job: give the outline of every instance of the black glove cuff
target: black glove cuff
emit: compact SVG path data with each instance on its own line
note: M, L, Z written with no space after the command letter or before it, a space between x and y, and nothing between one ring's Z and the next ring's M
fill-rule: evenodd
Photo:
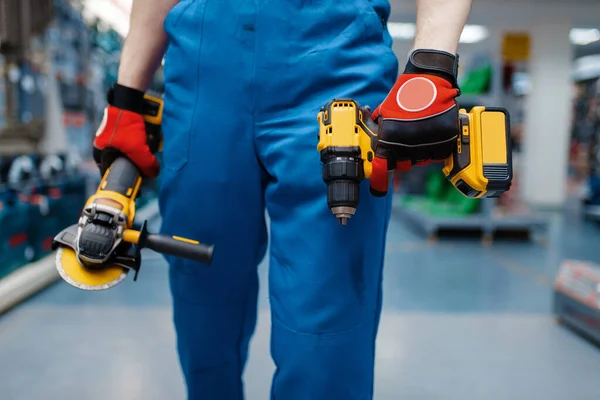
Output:
M142 114L144 102L144 92L142 91L117 84L114 84L109 90L107 96L107 100L110 105L121 109Z
M444 51L423 49L418 49L411 53L410 57L405 69L404 73L417 74L429 74L441 77L449 81L454 88L458 88L457 80L458 70L458 63L459 57L457 54L456 56Z

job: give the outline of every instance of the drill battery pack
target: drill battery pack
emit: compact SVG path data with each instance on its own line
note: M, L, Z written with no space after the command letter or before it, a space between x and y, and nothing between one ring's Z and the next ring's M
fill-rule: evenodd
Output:
M510 189L513 174L512 167L510 126L509 113L503 108L488 108L479 106L474 108L468 113L463 109L459 110L460 133L457 139L457 147L452 156L445 160L443 172L449 181L465 196L471 198L491 198L498 197Z

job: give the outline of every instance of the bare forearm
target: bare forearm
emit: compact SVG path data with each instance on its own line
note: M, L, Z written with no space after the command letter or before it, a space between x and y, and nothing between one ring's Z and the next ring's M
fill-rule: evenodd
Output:
M164 55L167 39L163 26L166 17L171 8L180 0L134 0L130 20L130 29L124 44L121 57L118 76L118 84L134 88L142 91L146 91Z
M433 49L446 51L452 54L456 54L461 33L465 25L470 11L472 0L416 0L417 4L417 26L414 45L414 49Z

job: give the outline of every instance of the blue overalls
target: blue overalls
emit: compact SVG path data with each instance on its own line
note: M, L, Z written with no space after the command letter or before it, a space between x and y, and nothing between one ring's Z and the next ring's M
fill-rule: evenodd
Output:
M269 292L272 320L271 354L276 366L270 395L277 400L366 400L373 397L374 347L381 306L381 275L391 199L371 197L367 181L363 181L360 206L347 226L340 226L328 208L317 145L317 112L330 99L348 97L375 108L385 97L396 79L398 65L385 24L390 10L386 0L183 0L172 9L164 25L170 42L165 59L165 92L163 161L159 202L163 221L162 233L181 235L216 245L213 265L209 267L168 257L178 351L190 400L242 400L243 394L242 374L257 316L258 265L266 254L269 236ZM268 236L265 209L269 217Z

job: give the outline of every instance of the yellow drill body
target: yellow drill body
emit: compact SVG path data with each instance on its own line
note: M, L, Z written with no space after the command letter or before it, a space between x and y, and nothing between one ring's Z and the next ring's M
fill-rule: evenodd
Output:
M323 179L327 183L328 199L328 206L341 224L345 225L354 214L359 201L359 184L365 178L369 178L371 174L374 155L372 148L372 141L376 138L377 126L371 121L369 109L362 108L355 101L342 99L332 101L323 107L317 118L320 125L318 150L323 164Z

